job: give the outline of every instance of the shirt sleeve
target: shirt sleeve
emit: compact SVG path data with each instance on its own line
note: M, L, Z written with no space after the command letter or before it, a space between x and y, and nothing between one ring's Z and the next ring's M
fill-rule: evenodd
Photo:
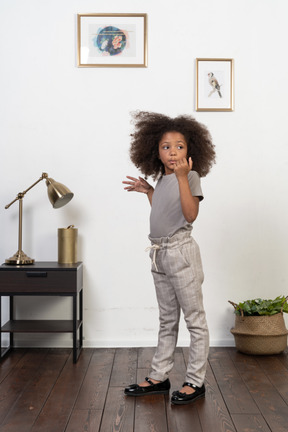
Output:
M199 198L199 201L202 201L204 198L201 186L200 176L199 175L196 171L190 171L188 175L188 180L192 196L195 196Z

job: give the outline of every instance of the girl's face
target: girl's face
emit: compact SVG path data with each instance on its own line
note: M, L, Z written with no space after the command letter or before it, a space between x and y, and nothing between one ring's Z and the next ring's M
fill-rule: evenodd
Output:
M163 135L159 143L159 157L164 166L165 170L165 174L168 175L174 173L174 169L176 162L183 158L187 158L187 144L185 138L181 133L174 131L168 132Z

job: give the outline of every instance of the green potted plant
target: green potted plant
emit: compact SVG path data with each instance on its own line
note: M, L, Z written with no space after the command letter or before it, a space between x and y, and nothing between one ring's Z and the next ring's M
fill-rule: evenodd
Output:
M283 313L284 312L288 313L288 305L287 303L288 297L279 296L272 300L256 299L243 301L238 304L231 301L228 302L234 307L235 317L235 327L230 330L234 337L236 346L239 351L247 354L262 355L277 354L285 350L287 346L287 336L288 332L286 328Z

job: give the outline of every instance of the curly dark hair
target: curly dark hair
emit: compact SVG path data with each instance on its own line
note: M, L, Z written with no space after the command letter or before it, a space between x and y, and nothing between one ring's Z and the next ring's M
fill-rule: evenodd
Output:
M151 175L154 180L165 173L164 167L159 157L159 143L164 133L174 131L182 134L185 138L187 145L187 158L191 156L193 161L193 170L197 171L201 178L206 176L215 162L216 155L210 134L207 128L188 115L182 115L175 118L171 118L162 114L152 112L140 111L131 113L136 131L131 136L132 138L130 150L130 159L146 178Z

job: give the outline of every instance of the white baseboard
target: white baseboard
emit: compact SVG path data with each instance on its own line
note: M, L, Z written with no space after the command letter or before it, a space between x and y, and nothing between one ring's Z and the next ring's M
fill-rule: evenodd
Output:
M55 334L51 337L32 337L32 334L30 338L18 338L14 340L14 346L20 348L72 348L72 338L59 337L55 338ZM83 348L129 348L133 347L137 348L142 347L155 347L157 342L155 339L151 340L134 340L83 340ZM210 340L210 347L231 347L235 346L234 339L224 339L222 340ZM182 347L189 347L189 340L185 339L179 339L177 346Z

